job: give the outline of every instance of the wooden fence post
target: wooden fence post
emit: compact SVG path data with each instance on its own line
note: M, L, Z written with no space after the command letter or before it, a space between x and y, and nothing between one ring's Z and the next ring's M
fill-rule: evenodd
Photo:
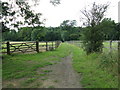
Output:
M58 41L58 47L60 45L61 41Z
M7 44L7 54L10 55L10 43L9 42L5 43Z
M56 43L56 47L57 49L60 43L60 41L57 41Z
M46 51L48 51L48 42L46 40Z
M57 49L58 45L58 41L56 41L56 44L55 46Z
M36 50L38 54L39 52L39 43L40 42L36 41Z
M54 48L53 44L53 40L52 43L52 50L54 49L53 46Z
M57 48L57 45L58 41L56 41L55 44L55 48Z

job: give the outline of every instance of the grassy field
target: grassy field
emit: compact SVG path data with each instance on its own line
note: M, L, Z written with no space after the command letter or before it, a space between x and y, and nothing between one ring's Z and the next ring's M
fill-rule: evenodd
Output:
M81 79L77 78L81 81L80 82L84 88L117 88L118 86L118 75L117 51L113 50L114 51L110 54L108 51L110 50L107 48L105 48L103 53L101 54L97 53L93 53L93 54L87 56L83 50L83 49L78 47L74 45L66 44L68 43L65 43L61 44L59 48L58 48L54 51L50 51L42 53L34 54L22 54L10 56L6 55L3 58L3 81L4 87L15 87L15 82L16 80L17 82L19 87L23 87L36 88L41 86L42 85L42 81L41 80L46 80L48 78L42 78L45 77L46 73L50 72L52 71L40 71L43 73L39 74L37 73L39 68L46 67L46 66L56 64L55 62L57 61L61 61L61 57L62 58L69 55L69 53L72 53L73 57L73 67L75 70L75 71L79 73L82 78ZM109 44L105 43L103 44L107 45ZM14 83L11 83L12 80ZM114 44L115 46L118 44ZM42 79L40 80L38 79Z

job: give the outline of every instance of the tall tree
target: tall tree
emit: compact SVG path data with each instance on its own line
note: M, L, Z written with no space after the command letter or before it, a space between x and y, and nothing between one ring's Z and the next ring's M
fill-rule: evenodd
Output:
M102 51L103 43L104 37L103 39L103 34L99 26L100 23L104 17L105 13L106 12L109 5L107 4L96 4L95 2L92 4L92 8L91 6L90 10L85 8L83 11L81 11L84 16L83 20L84 19L85 20L84 25L88 27L89 28L85 29L87 31L84 31L83 36L84 37L83 41L85 49L88 55L89 54L95 52L100 52Z
M68 20L64 20L60 25L61 31L61 38L64 43L65 40L69 40L69 35L72 30L75 30L72 28L76 26L76 20L70 20L72 21Z
M13 17L15 15L15 11L12 10L13 9L13 6L9 4L8 2L2 2L1 0L0 3L1 4L1 10L0 10L0 23L2 25L2 32L9 31L10 30L10 27L9 26L13 25L11 24L14 21L14 18ZM8 25L10 25L8 26Z
M116 28L117 34L116 35L118 42L118 65L120 69L120 23L118 23L117 25L116 23ZM119 73L120 73L120 72L119 71Z
M23 23L25 24L32 25L33 27L35 26L37 26L43 23L39 21L41 20L40 19L41 13L36 13L31 10L31 7L28 2L30 1L28 0L15 0L17 1L12 0L6 1L0 0L1 7L0 10L1 8L0 13L0 23L2 26L2 32L4 32L10 30L12 26L12 30L13 28L17 28L18 29L20 25L23 25ZM54 4L52 5L56 5L60 4L60 0L50 0L50 3ZM38 4L40 0L31 0L34 1L33 5L37 5ZM19 22L17 18L19 17L23 17L21 21L20 19ZM23 21L25 22L21 22L22 21ZM15 8L17 9L14 9Z

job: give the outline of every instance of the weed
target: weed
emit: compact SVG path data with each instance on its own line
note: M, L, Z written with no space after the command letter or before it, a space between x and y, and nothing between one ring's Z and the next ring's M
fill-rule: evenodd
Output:
M13 84L9 84L8 83L7 88L13 88L15 86Z
M52 72L52 70L45 70L43 71L47 73Z
M47 88L56 88L54 86L50 86Z
M49 78L42 78L41 80L45 81L46 80Z
M53 81L57 83L58 81L59 80L55 80Z
M29 78L23 82L22 83L21 85L23 86L27 86L36 80L36 78Z

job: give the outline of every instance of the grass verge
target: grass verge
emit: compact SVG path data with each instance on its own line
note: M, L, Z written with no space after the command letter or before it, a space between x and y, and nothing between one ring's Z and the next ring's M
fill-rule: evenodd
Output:
M87 56L83 50L84 49L79 48L75 46L70 47L72 48L73 54L73 66L75 70L79 73L81 73L81 78L82 76L81 82L82 86L86 88L118 88L118 77L117 72L118 74L117 69L117 64L116 64L117 62L114 63L115 66L112 66L112 65L108 67L104 66L106 67L101 67L105 65L103 62L101 66L101 61L103 60L107 61L107 62L111 60L109 60L110 58L108 57L111 57L107 54L108 55L104 54L94 53L90 55ZM103 59L103 56L107 57L106 60L105 59L104 57ZM114 59L116 58L112 58L112 60ZM111 64L109 63L108 63L109 65ZM105 51L104 53L106 53Z

